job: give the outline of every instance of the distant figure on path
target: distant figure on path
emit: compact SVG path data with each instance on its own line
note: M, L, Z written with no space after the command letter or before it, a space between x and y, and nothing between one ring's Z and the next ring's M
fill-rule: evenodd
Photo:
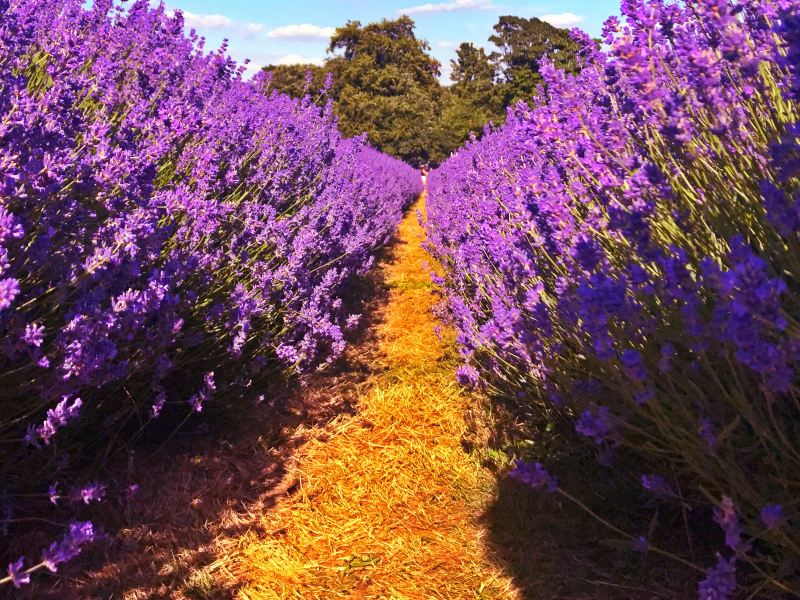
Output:
M427 183L427 176L429 171L429 167L427 163L421 166L421 180L424 187L426 187Z

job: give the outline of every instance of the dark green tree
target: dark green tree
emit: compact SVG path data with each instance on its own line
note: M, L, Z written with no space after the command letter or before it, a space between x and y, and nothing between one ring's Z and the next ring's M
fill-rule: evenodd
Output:
M325 69L334 74L333 95L342 133L348 137L365 131L369 139L379 149L415 164L423 163L440 154L436 138L437 122L442 100L442 90L438 80L441 65L429 55L430 48L426 41L418 39L414 32L414 21L404 16L394 20L385 20L363 26L359 21L352 21L337 29L331 40L329 51L334 55L326 61Z
M346 137L366 133L371 143L380 149L416 165L426 162L438 163L466 141L471 134L481 135L486 123L503 124L509 104L521 99L531 101L538 85L543 82L538 69L542 58L548 55L556 66L570 73L578 71L577 46L566 30L556 28L540 20L507 16L501 17L490 40L500 49L490 54L471 43L461 43L451 64L453 85L444 88L439 82L440 65L431 55L428 43L416 37L413 19L405 17L363 25L358 21L350 21L335 31L328 49L330 55L323 65L286 65L265 67L271 74L270 88L298 98L309 94L320 102L332 98L342 132ZM322 94L328 73L333 75L333 87Z
M576 73L581 69L577 57L580 47L571 37L568 30L557 28L537 18L528 19L514 16L502 16L494 27L495 34L488 39L500 49L497 58L501 76L502 93L506 106L520 100L530 101L538 86L543 83L539 70L542 58L547 56L557 68L568 73Z
M487 55L484 49L475 46L471 43L463 42L456 51L456 59L451 60L451 79L455 86L470 87L476 87L482 89L488 89L492 87L497 76L497 67L493 62L497 57L495 53Z
M451 79L454 83L443 94L442 109L437 134L438 146L445 155L465 142L472 133L480 134L487 123L491 122L498 124L503 121L505 108L496 88L497 68L493 60L494 56L486 54L485 50L470 43L462 43L456 51L456 59L451 60Z
M277 91L299 99L307 94L316 97L321 97L324 87L328 69L312 64L297 64L295 65L269 65L262 69L271 75L268 91Z

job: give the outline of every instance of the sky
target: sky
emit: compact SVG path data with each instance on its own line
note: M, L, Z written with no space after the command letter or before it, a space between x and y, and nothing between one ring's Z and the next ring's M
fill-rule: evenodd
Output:
M228 38L230 55L239 62L250 58L249 74L268 64L321 63L325 57L329 39L335 28L351 20L357 20L364 24L405 14L415 19L417 36L429 42L432 55L442 63L442 83L449 84L449 64L459 44L465 41L486 47L494 25L501 14L541 18L556 26L570 28L577 26L594 35L599 34L603 21L610 15L618 13L619 0L437 0L391 0L381 1L359 0L164 0L168 9L183 10L187 28L193 28L207 40L207 48L215 48Z

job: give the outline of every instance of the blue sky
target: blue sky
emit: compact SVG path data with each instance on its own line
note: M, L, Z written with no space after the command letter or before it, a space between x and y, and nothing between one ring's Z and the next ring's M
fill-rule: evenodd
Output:
M229 53L239 62L248 57L252 62L249 73L266 64L288 64L302 62L320 63L325 57L329 37L335 28L350 20L359 20L364 24L384 18L393 18L406 13L417 23L417 35L430 43L432 53L443 65L443 82L448 82L449 60L455 56L454 49L462 40L485 46L499 15L508 14L527 17L537 16L563 28L577 26L594 35L598 34L605 18L618 12L619 0L547 0L528 2L521 0L389 0L385 1L351 0L316 1L312 0L165 0L168 9L181 9L185 15L187 26L194 28L207 39L208 47L217 47L226 37L229 41Z

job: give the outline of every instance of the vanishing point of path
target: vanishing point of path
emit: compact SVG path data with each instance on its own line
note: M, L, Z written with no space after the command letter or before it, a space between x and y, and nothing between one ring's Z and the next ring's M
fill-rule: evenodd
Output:
M399 227L397 248L390 262L381 267L391 293L377 325L378 362L354 401L356 414L337 417L298 451L285 477L296 482L293 491L260 517L259 531L242 537L226 568L241 582L240 599L282 598L352 598L423 599L516 598L510 579L486 557L479 517L494 495L495 477L462 449L461 440L466 429L465 416L470 400L455 383L453 346L436 338L431 308L435 302L428 273L422 265L430 257L420 248L423 232L412 209ZM424 197L414 209L424 210Z

